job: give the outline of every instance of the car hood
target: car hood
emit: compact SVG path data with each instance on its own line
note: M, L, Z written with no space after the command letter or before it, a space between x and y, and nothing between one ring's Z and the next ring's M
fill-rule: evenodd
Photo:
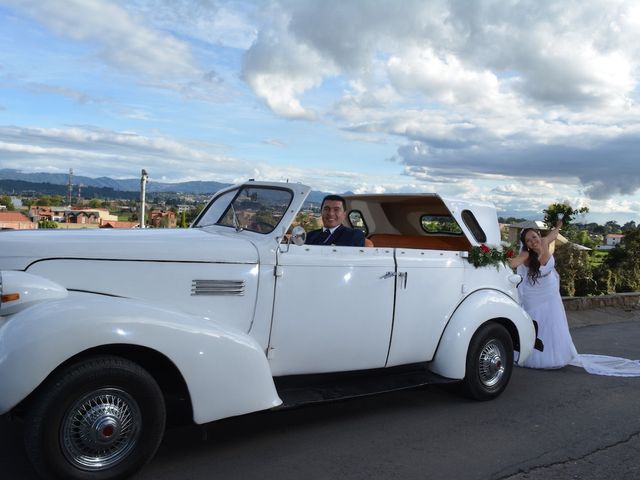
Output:
M258 263L258 252L251 242L242 238L231 238L223 234L197 229L142 229L140 230L41 230L5 232L0 233L0 269L9 269L24 270L31 264L40 260L58 258L77 259L150 260L163 261L196 262Z

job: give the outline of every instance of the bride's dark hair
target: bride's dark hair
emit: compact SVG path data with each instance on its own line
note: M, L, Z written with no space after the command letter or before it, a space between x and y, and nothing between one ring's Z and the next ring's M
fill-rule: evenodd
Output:
M537 280L541 275L540 268L540 263L538 255L535 251L531 250L526 246L525 237L528 231L533 231L539 234L540 236L540 232L534 229L530 228L526 228L522 230L520 235L521 247L522 251L526 251L530 254L526 263L528 268L528 276L532 284L535 284Z

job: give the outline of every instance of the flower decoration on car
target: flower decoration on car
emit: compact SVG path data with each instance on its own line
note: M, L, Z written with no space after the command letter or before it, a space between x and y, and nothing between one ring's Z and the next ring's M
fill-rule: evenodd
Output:
M487 266L494 266L498 269L500 264L507 264L508 260L516 255L514 249L510 247L506 248L500 248L490 247L485 244L481 244L480 246L473 246L470 251L467 260L477 268Z

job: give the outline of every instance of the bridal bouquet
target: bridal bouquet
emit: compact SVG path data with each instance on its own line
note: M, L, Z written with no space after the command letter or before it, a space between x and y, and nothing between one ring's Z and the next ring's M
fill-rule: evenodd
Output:
M490 247L485 244L481 244L480 246L473 246L469 252L468 261L477 268L491 265L499 268L499 264L507 264L509 258L515 257L515 251L512 247L506 248L500 248Z

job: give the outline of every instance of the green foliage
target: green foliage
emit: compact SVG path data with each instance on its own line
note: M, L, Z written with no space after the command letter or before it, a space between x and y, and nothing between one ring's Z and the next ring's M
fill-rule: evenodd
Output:
M640 291L640 228L626 234L621 243L621 245L613 249L610 254L619 249L623 252L617 255L618 268L616 270L617 278L616 291L623 292Z
M44 195L37 198L34 205L41 206L61 206L65 204L65 200L62 196L58 195L54 195L50 196L48 195Z
M603 264L608 256L608 252L604 250L592 250L590 253L590 263L593 269L595 269Z
M636 229L625 234L621 244L606 252L596 251L592 253L592 272L593 278L597 285L593 293L588 289L588 293L603 294L618 292L627 292L640 291L640 229ZM569 271L564 276L575 275L574 272ZM598 257L602 262L597 262ZM577 295L581 293L576 291Z
M468 261L477 268L487 266L494 266L498 269L500 264L508 265L508 259L515 256L515 250L512 248L501 249L489 247L482 243L480 246L473 246L469 252Z
M184 210L183 209L180 215L180 220L178 224L179 228L187 228L188 226L188 224L186 218L186 211Z
M421 219L421 225L423 230L428 233L462 234L462 231L454 218L446 215L424 215Z
M577 209L573 209L570 205L559 203L549 204L549 206L543 210L544 216L544 221L548 228L554 228L560 218L562 215L563 226L565 227L569 226L576 215L587 213L589 211L588 207L584 207Z
M617 280L615 273L604 265L599 265L592 270L593 274L593 279L595 280L597 292L595 293L602 294L610 294L615 293L615 288Z
M44 219L43 219L38 222L38 228L43 229L55 229L59 228L59 227L58 223L50 220Z
M579 250L575 248L570 244L566 244L556 249L554 254L556 261L556 268L560 276L560 294L566 296L582 296L597 293L597 285L593 277L588 253L583 250Z
M196 207L190 210L186 213L186 220L188 224L191 224L204 208L206 204L198 204Z
M97 198L92 198L89 202L89 207L92 208L102 208L103 206L103 201Z
M297 225L301 226L308 232L317 229L321 227L320 223L316 217L312 214L308 212L299 212L294 221L292 226Z
M15 209L10 197L7 195L2 195L4 196L0 196L0 205L4 205L8 211L14 211Z

